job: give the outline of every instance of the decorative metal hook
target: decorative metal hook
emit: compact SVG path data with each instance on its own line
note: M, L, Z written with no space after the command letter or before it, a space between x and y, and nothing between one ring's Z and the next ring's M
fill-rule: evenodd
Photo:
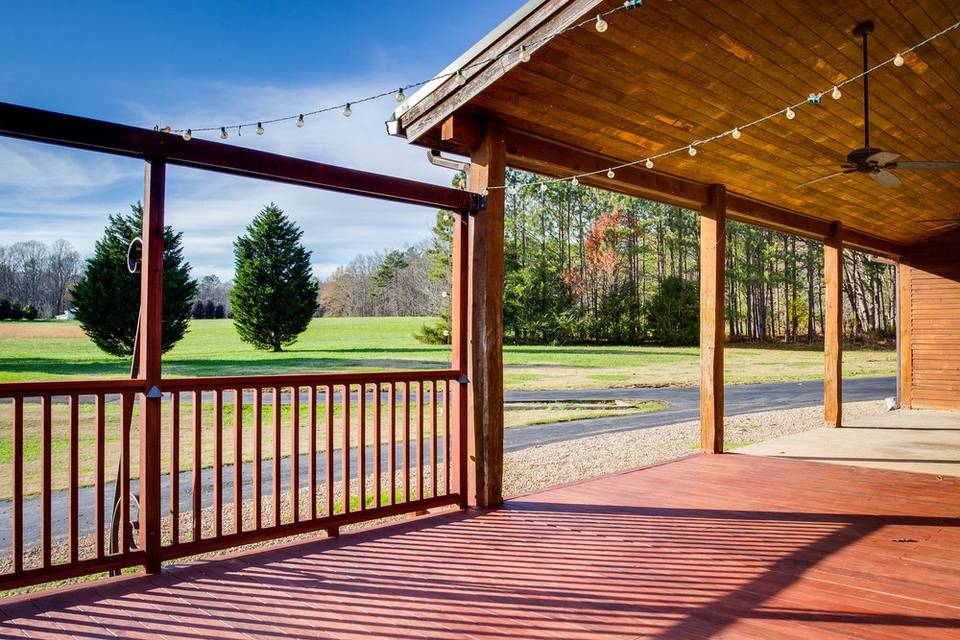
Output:
M140 272L140 260L137 260L134 254L134 249L136 245L140 246L142 252L142 241L141 237L134 237L131 241L128 246L126 258L127 266L129 272L134 274Z

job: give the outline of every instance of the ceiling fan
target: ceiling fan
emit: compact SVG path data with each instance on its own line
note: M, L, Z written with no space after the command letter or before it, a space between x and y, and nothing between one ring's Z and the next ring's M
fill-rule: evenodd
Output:
M840 171L813 179L800 185L807 186L850 173L860 173L868 175L883 187L894 188L901 186L901 181L891 170L960 170L960 162L902 161L898 161L900 154L871 147L869 137L869 87L868 58L868 35L874 31L874 22L867 21L856 25L852 34L862 37L863 67L864 146L849 153L846 158L846 162L839 163ZM834 165L817 165L821 166L836 166Z

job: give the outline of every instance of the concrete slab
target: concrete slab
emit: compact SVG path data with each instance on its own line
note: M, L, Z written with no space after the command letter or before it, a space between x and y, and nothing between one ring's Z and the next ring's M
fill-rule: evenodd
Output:
M876 416L851 420L849 424L839 429L826 428L794 434L736 449L735 453L826 462L849 465L960 477L960 412L912 410L897 410Z

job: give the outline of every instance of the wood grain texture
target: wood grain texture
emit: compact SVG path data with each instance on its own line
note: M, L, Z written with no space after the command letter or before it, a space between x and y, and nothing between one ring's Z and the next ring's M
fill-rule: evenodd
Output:
M528 64L509 60L482 68L463 88L446 82L400 117L408 136L419 144L457 150L444 142L439 123L452 114L488 114L502 119L510 129L622 161L636 160L710 137L782 109L816 89L825 90L860 72L860 41L850 33L856 23L870 17L878 24L871 41L871 63L886 59L960 19L960 6L935 0L900 3L889 0L841 0L829 3L803 3L796 0L774 0L760 5L743 0L722 3L696 0L682 3L646 3L640 10L615 13L609 19L609 29L601 34L589 26L566 33L537 48ZM929 238L936 223L924 221L949 215L960 181L958 172L901 171L902 189L877 189L867 175L855 174L801 188L803 182L828 173L834 165L863 144L862 81L844 86L839 101L824 94L820 104L800 106L794 121L778 116L759 126L744 129L742 139L725 138L704 146L695 158L682 153L656 160L656 170L708 184L724 183L729 192L829 223L838 220L849 230L851 247L860 232L907 245ZM960 52L955 35L948 35L907 55L904 67L885 66L871 75L871 146L898 152L907 160L948 159L960 156L960 127L950 115L960 103ZM571 1L551 12L531 13L477 55L481 60L503 44L521 44L542 29L556 29L570 23L569 9L580 9L579 20L620 4L610 0L589 6ZM509 164L537 171L534 161L524 163L522 151ZM569 164L562 168L566 175L587 169Z
M824 319L824 419L826 426L833 427L840 427L842 423L842 372L843 304L842 300L843 256L842 228L838 223L833 234L824 244L824 283L825 291Z
M468 356L469 400L469 435L468 439L471 489L467 493L477 506L492 507L502 502L503 442L503 362L504 220L505 193L503 189L491 189L487 197L487 207L470 219L470 274L468 292L468 306L470 315ZM504 184L506 155L505 132L502 122L492 119L487 122L482 142L472 153L468 184L471 190L482 194L489 186Z
M723 426L724 414L723 364L725 327L724 316L725 266L726 190L723 185L714 185L711 191L710 204L701 210L700 221L701 228L700 239L700 401L701 450L705 453L722 453L724 440Z

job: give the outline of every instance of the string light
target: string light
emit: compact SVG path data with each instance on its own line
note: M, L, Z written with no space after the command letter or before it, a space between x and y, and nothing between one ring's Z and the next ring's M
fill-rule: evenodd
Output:
M522 45L520 49L519 58L521 62L526 63L530 61L531 55L526 45Z
M192 131L189 129L185 130L182 135L183 140L188 141L192 140Z
M602 33L606 32L608 28L608 23L603 19L602 15L597 15L596 20L595 27L597 32Z
M229 137L225 127L221 127L219 135L220 139L226 140Z
M696 147L692 144L691 144L688 149L688 153L691 157L697 155L697 151Z
M405 94L402 87L397 90L398 91L394 94L394 98L397 103L402 103L406 98Z
M734 128L731 132L730 136L734 139L740 139L742 134L741 133L739 129L740 128Z
M575 176L574 176L571 181L571 183L573 186L577 186L579 185L579 181L577 177Z
M796 113L795 112L791 107L787 107L785 111L785 115L788 120L792 120L796 117Z
M651 169L655 166L653 160L648 158L645 162L644 164L647 169Z
M612 168L607 171L607 178L612 179L615 177L615 173L613 169Z
M296 121L296 125L299 129L303 127L305 123L303 114L300 114L297 119Z
M460 86L464 86L466 83L466 78L464 74L462 69L457 71L456 76L456 83Z
M546 192L548 188L548 186L546 182L541 182L540 185L540 191L542 192Z
M351 103L346 103L343 108L342 113L344 117L349 117L353 114L352 113Z
M262 123L258 122L255 131L257 135L263 135L265 131L262 125Z
M902 67L904 63L904 59L901 53L897 53L894 58L893 61L894 66L898 67Z
M842 94L839 88L840 87L834 86L832 90L831 95L832 99L837 100L841 98Z

